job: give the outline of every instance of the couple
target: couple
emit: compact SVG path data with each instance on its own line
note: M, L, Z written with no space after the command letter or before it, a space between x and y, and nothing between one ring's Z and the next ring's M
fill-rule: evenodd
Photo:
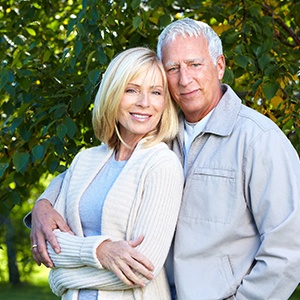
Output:
M272 121L244 105L230 87L220 83L225 70L225 62L220 39L208 25L188 18L169 24L159 36L157 50L159 61L151 50L136 48L125 51L115 58L108 67L96 97L93 118L94 134L106 144L83 151L76 156L69 169L53 181L33 208L31 241L35 260L53 268L50 273L50 285L55 293L65 299L171 299L163 265L176 230L166 269L170 286L175 282L178 300L219 299L288 299L300 281L300 202L300 167L298 155L282 132ZM180 108L178 134L174 137L177 126L174 108L167 91L167 83L172 97ZM184 188L182 193L183 182L182 167L184 175ZM163 142L168 142L171 152ZM53 209L52 204L62 217Z

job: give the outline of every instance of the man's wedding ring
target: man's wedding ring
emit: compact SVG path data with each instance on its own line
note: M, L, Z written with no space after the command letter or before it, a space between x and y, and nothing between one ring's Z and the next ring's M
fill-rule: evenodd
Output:
M37 245L35 244L33 244L31 248L32 249L37 248Z

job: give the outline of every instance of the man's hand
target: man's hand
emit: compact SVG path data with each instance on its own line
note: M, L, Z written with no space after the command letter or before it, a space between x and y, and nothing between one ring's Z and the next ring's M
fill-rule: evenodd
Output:
M54 210L50 202L46 199L42 199L36 203L32 211L31 226L31 232L30 237L32 246L35 245L32 249L32 254L34 259L38 265L44 264L45 266L50 268L54 267L53 263L47 251L46 240L50 243L53 249L56 253L60 253L60 247L57 240L53 230L58 228L64 232L71 232L69 227L64 220L60 214Z
M121 281L130 286L134 286L137 285L141 287L146 286L142 279L137 276L137 273L139 273L151 281L153 278L153 273L154 267L150 261L146 257L140 253L134 248L141 244L144 238L142 235L138 239L129 241L118 241L114 242L109 240L105 241L98 246L97 251L97 256L99 260L103 267L113 272Z

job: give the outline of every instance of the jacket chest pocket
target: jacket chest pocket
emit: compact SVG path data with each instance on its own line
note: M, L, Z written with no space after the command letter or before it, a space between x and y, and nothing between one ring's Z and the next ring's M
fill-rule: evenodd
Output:
M233 210L237 198L236 191L236 173L232 170L209 168L196 168L193 173L189 175L187 179L181 211L181 217L185 218L189 218L190 221L206 221L210 222L228 224L230 223Z

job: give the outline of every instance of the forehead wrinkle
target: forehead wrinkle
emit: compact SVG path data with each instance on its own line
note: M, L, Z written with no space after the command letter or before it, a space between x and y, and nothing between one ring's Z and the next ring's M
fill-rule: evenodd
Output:
M191 63L198 62L202 62L205 60L202 58L196 58L192 59L188 59L184 60L184 63L188 64Z
M205 60L202 58L194 58L192 59L187 59L182 61L186 64L188 64L198 62L202 62ZM167 62L165 65L165 67L169 67L178 66L181 64L178 62Z

